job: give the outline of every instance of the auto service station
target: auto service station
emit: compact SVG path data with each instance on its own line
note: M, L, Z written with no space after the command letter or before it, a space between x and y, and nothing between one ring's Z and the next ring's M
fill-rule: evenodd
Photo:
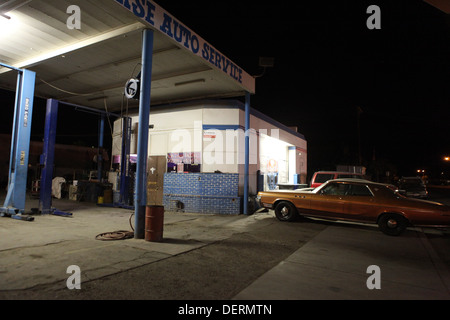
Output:
M236 214L252 214L248 199L258 191L282 186L291 187L306 183L307 157L307 144L303 135L251 107L251 95L256 93L255 79L217 49L153 1L127 0L75 0L71 1L41 0L9 0L0 6L2 33L0 37L0 88L16 92L16 105L11 145L8 192L0 214L20 218L24 212L31 123L34 96L47 99L44 145L41 158L40 211L44 214L54 213L51 187L58 108L74 108L99 114L99 150L103 149L103 137L110 125L112 137L111 168L99 166L96 182L111 186L114 204L133 207L135 212L135 238L143 238L145 209L147 205L164 205L165 209L192 212ZM81 9L80 28L69 28L69 6Z

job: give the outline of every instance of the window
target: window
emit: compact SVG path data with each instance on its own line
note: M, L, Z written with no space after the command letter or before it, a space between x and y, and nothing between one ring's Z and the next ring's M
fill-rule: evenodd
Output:
M373 195L369 188L365 185L345 183L330 183L322 189L321 194L327 195L348 196L373 196Z
M315 183L323 183L334 178L334 174L317 174L315 178Z
M348 195L357 196L372 196L372 194L368 187L366 185L352 184L348 193Z
M321 193L325 195L334 195L341 196L346 195L349 189L350 185L345 183L330 183L322 189Z
M352 173L347 174L343 173L345 174L338 174L337 178L339 179L340 178L348 178L361 179L364 178L360 175L356 174L350 174Z

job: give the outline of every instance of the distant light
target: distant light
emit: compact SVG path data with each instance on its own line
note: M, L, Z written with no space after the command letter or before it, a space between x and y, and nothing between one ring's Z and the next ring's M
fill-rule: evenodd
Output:
M444 159L446 161L450 161L450 157L449 156L445 156Z

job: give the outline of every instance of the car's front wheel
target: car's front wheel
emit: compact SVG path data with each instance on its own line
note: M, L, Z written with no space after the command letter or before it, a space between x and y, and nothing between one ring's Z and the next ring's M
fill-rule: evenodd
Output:
M275 210L275 214L278 220L283 221L294 221L298 218L298 214L297 210L293 204L287 201L281 201L276 205Z
M403 216L396 214L385 214L379 218L378 225L380 230L387 235L396 236L400 235L406 228L408 224L408 222Z

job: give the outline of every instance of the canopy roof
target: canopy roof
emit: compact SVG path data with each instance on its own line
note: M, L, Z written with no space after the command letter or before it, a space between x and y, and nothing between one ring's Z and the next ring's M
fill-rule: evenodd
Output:
M10 0L0 5L0 62L19 68L25 68L36 72L37 78L35 96L53 99L100 109L108 108L111 112L119 110L126 102L130 108L138 106L137 100L127 100L124 96L124 88L127 80L138 75L140 69L143 28L154 29L154 43L151 100L152 105L205 98L218 98L242 96L246 92L255 93L255 80L243 70L202 38L154 2L137 0ZM15 90L16 80L16 72L0 67L0 88ZM76 24L79 20L81 29L76 29ZM81 14L77 20L77 6Z

